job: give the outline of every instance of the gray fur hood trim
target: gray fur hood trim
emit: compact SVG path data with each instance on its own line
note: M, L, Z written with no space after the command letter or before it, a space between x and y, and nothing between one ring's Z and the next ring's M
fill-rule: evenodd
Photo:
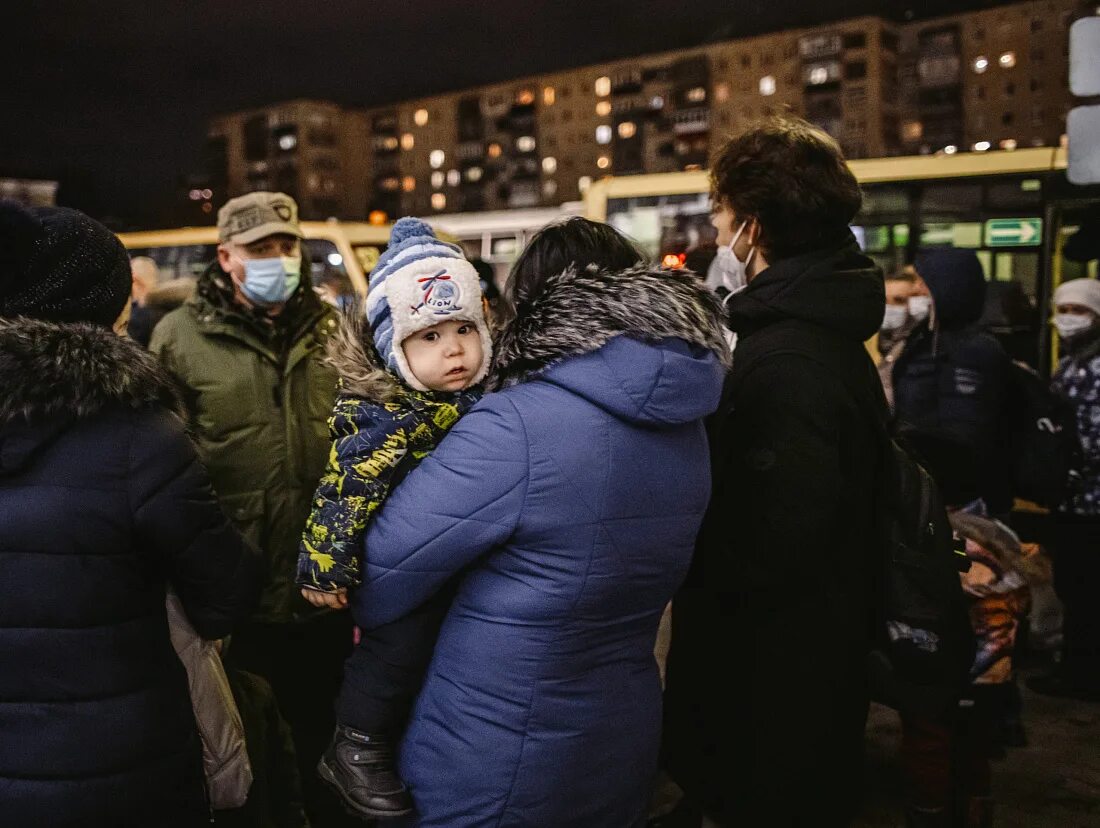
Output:
M363 307L357 303L348 306L341 315L339 328L329 337L326 348L326 359L340 377L340 391L378 404L391 402L409 392L396 377L385 368L377 354Z
M62 324L24 318L1 318L0 326L0 426L63 414L81 418L93 415L108 405L121 403L135 408L153 404L163 405L183 418L185 410L176 386L154 357L133 341L116 335L109 329L85 323Z
M657 270L641 267L619 272L605 272L590 268L582 270L571 269L547 279L540 294L516 306L515 316L502 328L494 348L494 364L487 385L490 391L513 385L569 357L596 351L617 335L625 335L648 341L676 338L713 352L727 368L732 356L723 334L725 314L720 299L693 274L683 271Z

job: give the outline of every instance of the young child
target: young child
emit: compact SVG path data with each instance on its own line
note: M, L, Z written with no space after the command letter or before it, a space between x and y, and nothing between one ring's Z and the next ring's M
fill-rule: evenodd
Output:
M480 397L478 386L490 368L491 344L476 270L454 246L440 241L424 221L404 217L393 226L390 244L371 274L365 316L352 312L328 351L341 375L340 388L330 422L332 448L326 472L319 484L301 545L297 578L304 597L316 606L342 607L347 604L347 591L361 583L362 540L367 525L400 480L438 444L452 426ZM384 627L362 631L359 643L346 664L334 739L318 764L318 774L335 789L348 809L368 817L397 816L411 810L411 797L393 769L393 748L423 679L451 594L442 594L417 611Z

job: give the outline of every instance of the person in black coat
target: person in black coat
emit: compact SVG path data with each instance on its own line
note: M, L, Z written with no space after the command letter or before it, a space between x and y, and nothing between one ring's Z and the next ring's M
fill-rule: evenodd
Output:
M1011 390L1011 358L995 337L978 326L985 307L987 285L982 265L973 250L938 248L920 253L914 267L933 298L931 315L911 332L891 372L898 431L941 433L954 439L970 456L968 461L982 471L980 493L992 515L1007 515L1012 505L1010 456L1007 450L1008 415Z
M879 329L885 307L882 273L860 251L848 225L861 204L859 188L833 139L802 121L779 118L733 139L718 153L711 170L718 243L732 250L730 282L749 282L727 300L729 326L739 336L723 403L710 423L713 493L689 577L673 602L665 720L665 768L686 794L684 809L696 808L722 826L830 826L847 824L858 803L864 723L869 702L864 668L873 630L872 596L876 554L874 487L887 409L865 342Z
M152 357L118 333L125 331L131 273L123 245L105 228L77 211L58 208L27 209L0 201L0 515L0 822L10 826L116 828L199 825L208 820L201 755L185 671L170 642L165 606L166 588L175 589L197 633L210 640L226 636L257 599L258 561L221 512L186 432L176 391Z

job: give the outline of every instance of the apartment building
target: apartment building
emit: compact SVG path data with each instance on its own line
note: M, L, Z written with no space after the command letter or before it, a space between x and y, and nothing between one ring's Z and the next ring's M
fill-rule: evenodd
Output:
M1031 0L1008 6L928 20L900 23L872 16L555 72L358 111L323 102L295 101L226 116L210 124L210 169L230 195L271 186L298 196L304 216L358 218L378 210L390 217L552 205L580 198L590 182L601 176L702 168L724 137L761 117L784 112L801 115L834 135L851 158L1057 145L1065 130L1068 25L1079 4L1076 0Z
M298 202L302 219L322 220L332 216L348 219L366 218L369 184L369 160L367 150L371 136L367 113L321 101L295 100L218 117L209 124L206 151L209 189L219 195L218 203L229 197L256 190L276 190L292 194Z

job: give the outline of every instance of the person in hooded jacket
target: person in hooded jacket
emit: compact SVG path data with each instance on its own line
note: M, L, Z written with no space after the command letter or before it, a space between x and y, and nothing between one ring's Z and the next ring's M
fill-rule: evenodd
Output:
M981 263L972 250L946 248L925 250L917 256L914 267L933 299L928 318L911 332L893 366L892 378L895 415L898 429L944 433L954 438L971 453L974 466L982 470L981 495L992 515L1007 515L1012 505L1010 458L1006 445L1011 387L1011 359L997 339L978 325L985 307L986 281Z
M861 204L860 190L834 139L799 119L770 119L726 143L712 162L713 221L739 272L726 281L747 284L727 299L729 325L739 339L722 404L710 423L713 493L689 577L672 602L672 641L666 675L665 769L686 793L680 813L701 812L713 823L728 826L829 826L845 824L857 806L864 724L869 703L865 663L872 641L872 585L878 557L874 489L886 412L880 384L864 342L877 332L884 314L883 276L860 249L848 226Z
M1054 545L1054 586L1064 609L1062 660L1053 674L1033 677L1027 684L1033 690L1046 694L1100 702L1100 612L1094 595L1100 575L1100 281L1081 277L1061 284L1054 293L1055 314L1053 321L1061 340L1062 357L1052 380L1053 389L1074 404L1080 452L1079 482L1056 512Z
M364 583L351 598L356 620L368 629L400 618L456 579L456 591L400 750L400 769L415 803L409 823L421 826L614 826L643 826L658 759L661 695L654 645L662 612L687 570L710 490L704 417L717 408L728 353L722 336L720 303L691 273L649 270L638 250L610 227L577 217L541 230L517 260L509 281L514 314L497 339L489 392L394 491L366 533Z
M124 336L129 309L130 267L122 243L104 227L73 209L24 207L0 201L0 546L0 820L5 826L147 828L202 825L208 821L200 743L184 669L170 641L165 605L166 587L175 590L194 629L206 639L222 638L251 611L259 590L259 560L224 517L188 436L175 386L148 353Z

